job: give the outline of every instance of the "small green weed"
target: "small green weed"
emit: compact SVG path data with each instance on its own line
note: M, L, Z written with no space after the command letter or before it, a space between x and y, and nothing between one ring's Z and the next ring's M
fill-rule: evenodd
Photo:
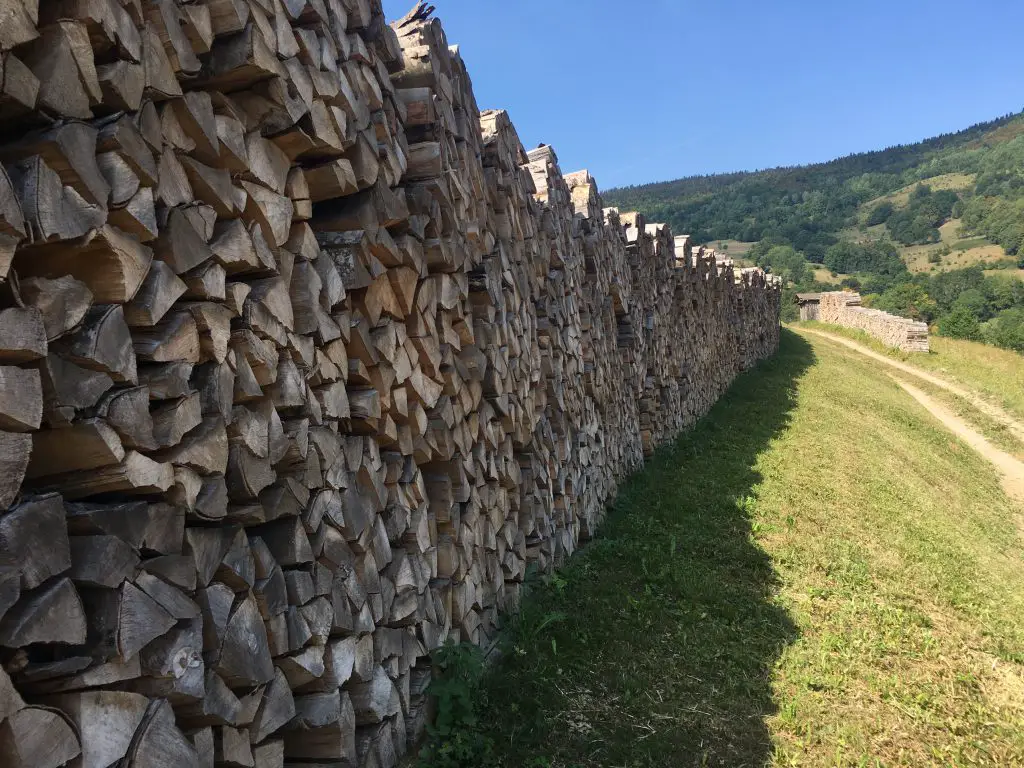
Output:
M436 716L434 722L428 725L428 742L419 756L419 768L475 768L493 764L494 740L481 729L477 708L482 702L481 682L485 671L483 652L477 647L467 643L447 645L434 654L434 675L428 691L436 700Z

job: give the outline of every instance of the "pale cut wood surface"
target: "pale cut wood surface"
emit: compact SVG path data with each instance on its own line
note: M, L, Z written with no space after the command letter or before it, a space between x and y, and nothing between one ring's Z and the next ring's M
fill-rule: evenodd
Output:
M759 270L745 270L637 215L605 208L589 173L562 174L553 148L524 149L506 112L478 110L466 66L425 3L389 26L375 0L0 0L0 551L0 766L16 768L266 768L394 766L419 742L430 716L431 653L447 642L489 643L520 599L528 566L549 572L594 534L617 484L656 448L705 413L737 373L773 352L778 342L779 286Z

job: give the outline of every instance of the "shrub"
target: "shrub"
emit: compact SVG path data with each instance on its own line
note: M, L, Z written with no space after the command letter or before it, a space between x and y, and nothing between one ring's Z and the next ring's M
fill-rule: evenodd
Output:
M490 764L494 747L493 740L482 731L476 707L481 703L482 689L481 685L485 671L483 652L473 644L445 645L433 653L434 675L428 691L436 700L436 719L427 725L428 741L419 756L419 768L468 768Z
M874 240L864 243L859 243L848 241L840 241L826 250L824 265L836 273L851 273L860 272L893 276L906 274L906 267L893 244L886 240Z
M981 329L981 337L987 343L1024 353L1024 308L1019 307L1001 311L994 319L983 325Z
M939 333L944 336L962 339L976 340L980 338L980 325L976 315L971 312L966 306L961 305L956 307L948 314L939 319Z
M907 318L929 322L933 319L937 306L935 300L927 293L923 287L915 283L900 283L886 290L872 302L872 306L878 309Z
M884 201L873 208L869 214L867 220L867 226L873 226L886 223L893 213L895 209L890 201Z

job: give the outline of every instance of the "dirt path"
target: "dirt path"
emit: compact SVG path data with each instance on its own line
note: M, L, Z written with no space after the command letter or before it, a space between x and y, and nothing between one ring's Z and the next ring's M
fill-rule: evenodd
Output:
M1024 504L1024 463L993 445L965 421L942 404L932 398L923 391L896 376L892 376L895 382L923 406L946 427L994 465L1002 476L1003 487L1008 496Z
M996 467L1002 479L1002 484L1006 494L1024 505L1024 462L995 446L957 414L918 388L896 375L891 375L894 381L923 406L948 429L955 434ZM849 339L825 332L803 328L799 332L811 334L844 346L903 373L929 383L966 400L980 411L1007 427L1014 436L1024 442L1024 425L1002 409L985 400L978 394L913 366L890 358Z
M1024 443L1024 425L1001 408L982 398L979 394L908 364L898 361L876 352L852 340L825 332L800 327L799 332L812 334L842 345L881 363L934 385L964 399L980 411L1004 426L1020 441Z

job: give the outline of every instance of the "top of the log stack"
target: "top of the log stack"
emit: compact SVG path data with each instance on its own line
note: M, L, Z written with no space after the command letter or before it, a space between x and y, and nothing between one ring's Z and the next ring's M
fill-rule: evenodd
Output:
M812 303L820 303L821 293L795 293L795 302L799 304Z
M588 185L597 186L594 178L587 169L583 169L563 175L564 179L570 190L578 186Z
M542 143L537 147L527 152L529 162L534 162L543 160L557 166L558 162L556 152L552 146Z
M570 191L575 213L583 216L588 219L605 221L602 209L602 202L596 182L588 170L584 169L564 175L564 180Z
M691 235L677 235L674 239L674 247L676 262L679 266L689 267L691 262L692 252Z
M842 291L835 291L822 293L817 296L819 301L826 296L833 297L831 296L840 297L844 301L845 305L850 307L862 305L862 298L860 294L853 291L844 290Z
M489 151L497 151L499 159L508 156L516 166L522 166L529 162L526 151L523 146L516 130L515 126L506 110L484 110L480 116L481 134L485 149Z
M410 27L416 27L419 23L428 21L437 7L425 2L416 2L411 10L404 16L390 25L395 29L400 30Z

